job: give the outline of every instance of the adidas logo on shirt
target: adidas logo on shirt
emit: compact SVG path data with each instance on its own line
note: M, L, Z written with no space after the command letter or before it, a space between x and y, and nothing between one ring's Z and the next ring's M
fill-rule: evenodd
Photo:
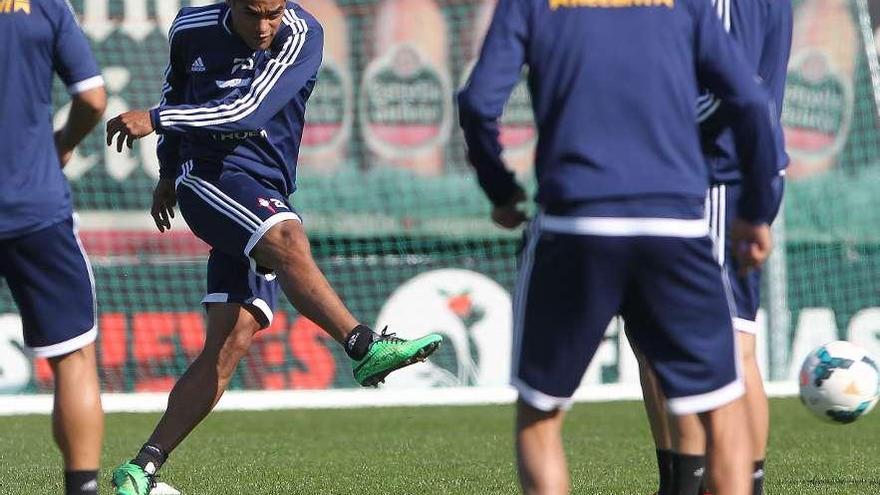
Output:
M203 72L207 69L206 68L201 58L202 57L197 57L195 61L193 63L191 67L191 72Z

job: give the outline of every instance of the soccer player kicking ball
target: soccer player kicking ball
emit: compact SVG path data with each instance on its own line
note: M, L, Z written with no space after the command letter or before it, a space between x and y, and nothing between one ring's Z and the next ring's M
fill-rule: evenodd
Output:
M769 428L768 402L755 355L756 317L759 305L760 270L741 264L735 254L739 246L732 240L736 237L738 205L743 192L741 168L724 104L710 94L705 94L698 101L698 119L701 127L703 151L709 166L711 188L707 200L707 214L718 260L722 267L734 304L733 324L739 342L744 378L749 431L753 444L753 495L763 495L764 465ZM743 0L715 0L715 6L722 23L742 50L750 66L756 70L768 90L775 108L776 134L780 142L778 164L781 173L773 181L773 218L781 203L783 187L782 169L789 163L784 151L780 120L792 32L792 7L789 1ZM664 412L665 396L652 384L656 382L642 354L638 352L645 404L656 446L660 484L658 495L698 495L702 492L706 440L702 426L695 416L670 417Z
M314 86L322 55L323 39L322 26L300 6L281 0L230 0L227 4L182 9L169 30L170 58L161 104L151 111L129 111L107 122L107 144L116 139L117 150L154 131L159 133L160 178L154 192L151 213L160 232L170 228L176 203L193 232L212 247L208 263L206 304L208 325L205 347L171 391L167 409L150 438L133 460L118 467L112 474L118 495L143 495L149 492L155 474L172 451L210 411L226 388L238 362L246 353L256 332L270 324L278 286L297 309L339 341L351 358L355 380L363 386L375 386L393 371L426 358L439 347L442 338L435 333L409 342L384 332L378 335L353 317L315 264L300 218L287 201L295 186L296 159L303 129L305 104Z
M674 415L697 414L709 433L709 467L719 495L751 495L751 448L730 312L704 213L704 202L709 183L695 120L700 81L727 103L743 177L739 239L749 249L740 253L745 264L759 265L770 251L768 224L774 209L772 183L777 173L778 149L766 94L706 0L657 0L601 2L582 0L499 0L479 60L459 97L460 119L477 177L494 205L492 218L503 227L514 228L525 220L517 206L525 197L501 158L498 124L505 102L527 63L538 136L536 159L538 215L529 223L514 301L514 351L512 381L517 390L516 446L520 483L525 494L560 495L570 491L561 431L564 415L612 316L622 314L631 337L649 360Z
M47 359L54 378L53 437L63 457L65 495L94 495L98 493L98 475L104 426L94 343L97 337L94 286L90 265L76 231L69 186L62 169L72 157L75 148L100 120L107 100L99 67L68 3L63 0L7 1L0 11L0 150L0 277L6 281L22 318L25 345L34 356ZM71 96L70 112L63 128L52 134L52 92L53 72L58 74ZM15 489L0 482L0 492L13 493ZM41 481L47 494L52 483Z

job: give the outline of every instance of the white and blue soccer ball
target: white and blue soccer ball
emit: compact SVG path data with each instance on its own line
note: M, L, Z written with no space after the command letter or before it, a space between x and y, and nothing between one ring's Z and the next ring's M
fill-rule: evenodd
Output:
M800 374L800 398L803 404L817 416L827 421L842 424L852 423L872 410L880 397L880 372L876 361L860 347L847 341L834 341L821 346L809 354L803 363Z

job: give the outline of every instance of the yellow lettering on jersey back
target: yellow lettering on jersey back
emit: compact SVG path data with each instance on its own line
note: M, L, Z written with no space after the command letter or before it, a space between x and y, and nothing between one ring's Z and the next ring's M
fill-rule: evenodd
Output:
M642 7L659 7L663 6L670 8L674 8L674 0L549 0L549 5L551 10L556 10L560 8L619 8Z
M0 13L9 14L9 13L22 12L29 15L31 11L30 0L0 0Z
M31 10L30 8L30 4L29 0L14 0L13 12L21 11L27 13L25 14L30 14Z

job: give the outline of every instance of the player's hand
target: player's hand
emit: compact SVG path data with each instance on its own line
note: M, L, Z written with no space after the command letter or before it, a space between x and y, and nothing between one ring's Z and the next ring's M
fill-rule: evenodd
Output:
M520 207L520 203L526 201L526 192L519 186L512 197L506 204L498 206L494 206L491 215L491 217L494 223L506 229L514 229L520 225L528 219L525 213Z
M62 168L69 162L73 155L73 148L65 149L63 145L63 137L64 129L59 129L54 132L54 140L60 163Z
M772 238L770 226L766 224L755 225L737 218L732 224L731 235L735 255L740 266L738 275L742 277L746 275L752 270L760 267L771 253L772 247Z
M176 202L176 193L173 180L167 179L160 179L155 188L153 194L153 200L151 210L151 214L157 227L160 232L171 229L171 223L170 219L175 217L174 209Z
M148 135L154 131L153 125L148 111L140 110L133 110L119 115L108 121L106 125L106 145L111 147L114 137L119 136L116 143L117 151L122 152L124 142L128 148L132 148L133 141Z

